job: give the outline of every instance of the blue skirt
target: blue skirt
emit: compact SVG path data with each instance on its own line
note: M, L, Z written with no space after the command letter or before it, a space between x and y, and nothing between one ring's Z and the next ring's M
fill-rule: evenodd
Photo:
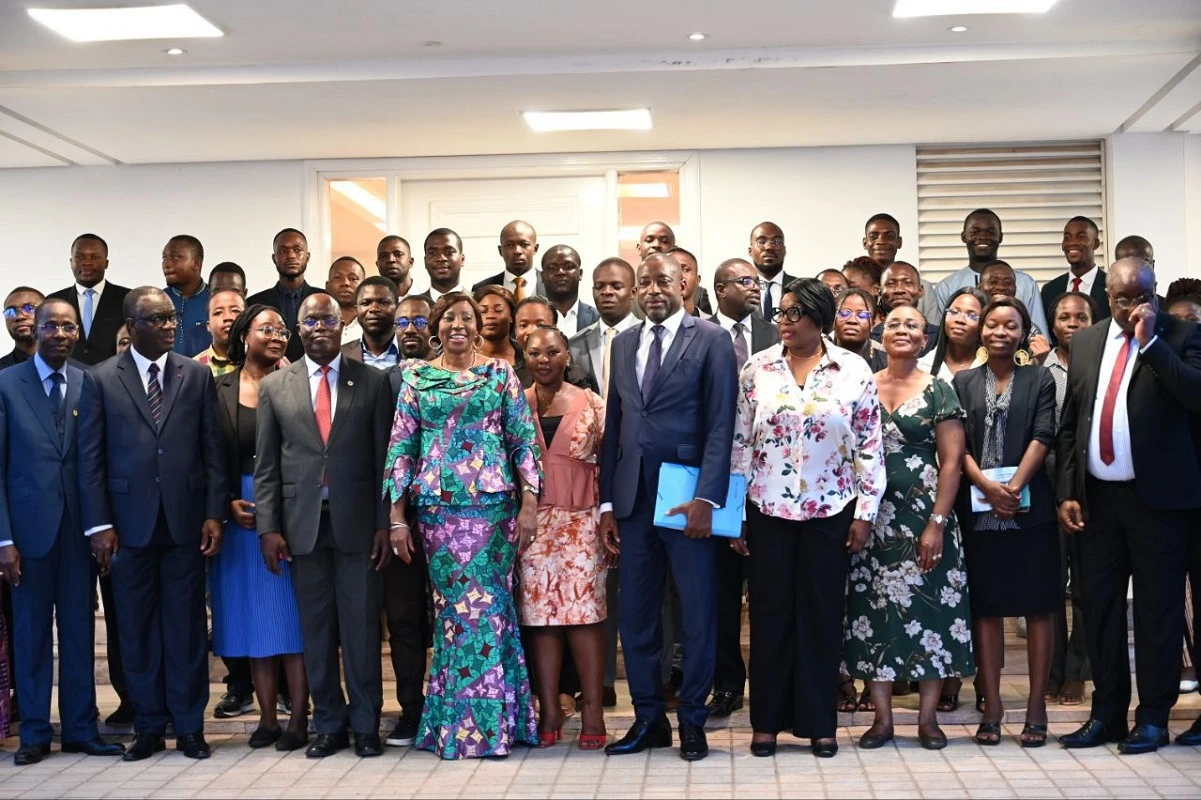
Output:
M213 652L217 656L263 658L304 652L301 631L288 563L281 562L281 575L272 574L264 565L257 532L229 522L225 526L221 551L210 562L210 584L213 630ZM242 475L242 498L253 501L253 475Z

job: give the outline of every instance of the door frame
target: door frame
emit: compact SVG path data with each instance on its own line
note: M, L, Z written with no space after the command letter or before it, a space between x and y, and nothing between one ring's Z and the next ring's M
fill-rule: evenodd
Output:
M700 160L696 151L639 151L608 153L565 153L509 155L320 160L304 160L303 222L311 253L324 265L332 259L330 208L325 195L325 181L342 178L385 178L387 182L388 231L399 231L401 203L405 181L601 176L605 178L607 210L604 235L616 255L619 235L618 229L617 176L619 172L634 171L678 170L680 178L680 228L697 248L700 259ZM521 209L514 209L514 215L520 217Z

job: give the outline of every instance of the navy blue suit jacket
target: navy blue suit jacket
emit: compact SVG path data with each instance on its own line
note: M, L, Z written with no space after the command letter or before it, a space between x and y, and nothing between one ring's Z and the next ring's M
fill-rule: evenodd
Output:
M685 314L648 396L644 402L636 371L636 358L642 326L633 327L616 336L612 344L610 385L601 464L600 502L613 504L614 517L621 519L633 514L639 479L645 481L649 502L653 503L661 463L668 462L701 467L696 496L723 504L728 492L737 385L737 373L731 338L719 325Z
M77 416L82 386L92 380L87 373L69 363L64 367L67 377L64 411L65 419L64 434L60 440L47 395L32 358L0 374L0 541L12 540L22 556L41 559L48 554L57 536L65 513L82 536L76 447Z
M225 519L228 515L229 494L215 385L209 367L173 352L168 354L162 378L163 403L161 424L155 427L145 389L130 351L93 367L80 399L78 444L83 530L113 524L122 544L141 548L151 543L161 505L172 540L178 544L198 543L204 519Z

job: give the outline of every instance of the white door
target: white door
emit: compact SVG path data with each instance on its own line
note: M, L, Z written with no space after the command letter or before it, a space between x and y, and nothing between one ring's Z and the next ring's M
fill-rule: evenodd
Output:
M476 282L504 270L498 251L500 229L518 218L531 224L538 234L539 256L554 244L568 244L580 253L586 277L602 259L617 254L616 232L610 229L610 208L604 175L580 177L403 181L400 188L402 233L412 245L415 262L413 271L415 291L422 291L430 286L422 257L422 244L429 231L443 226L454 230L462 237L465 260L461 283L468 289ZM586 299L591 293L585 288L581 293Z

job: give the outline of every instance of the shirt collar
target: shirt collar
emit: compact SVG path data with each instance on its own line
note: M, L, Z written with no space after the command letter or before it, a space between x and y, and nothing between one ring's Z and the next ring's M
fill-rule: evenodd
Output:
M720 326L727 330L732 330L735 325L741 323L746 331L749 332L751 327L751 315L747 315L740 320L736 320L726 317L719 309L715 315L716 320Z
M66 375L65 364L62 368L55 370L46 363L39 354L35 354L33 358L40 380L44 382L48 379L50 375L56 372L63 375L65 380Z
M768 278L756 269L760 283L771 283L781 287L783 286L783 267L774 277Z
M370 352L366 344L365 339L360 338L360 342L361 352L365 360L369 358L375 359L384 358L391 354L395 354L399 358L399 346L395 336L390 342L388 347L383 354L377 356Z
M662 325L674 338L683 322L686 311L682 306L679 310L663 321ZM645 331L648 335L655 324L648 319L644 321Z
M140 373L147 374L149 370L149 366L152 362L158 365L160 374L164 373L167 360L169 353L165 353L153 362L137 351L135 347L131 344L129 351Z
M615 325L610 326L602 319L599 323L600 329L602 333L611 328L617 333L622 332L638 325L640 321L632 312Z
M536 268L530 268L524 274L519 276L505 270L503 274L502 286L511 290L516 286L515 280L519 277L525 280L525 288L535 287L537 283L537 273Z
M204 353L212 364L222 367L229 365L231 362L228 357L222 357L216 352L214 348L210 346Z
M298 298L307 286L307 282L302 281L301 285L295 289L286 287L279 283L277 283L277 290L281 296L285 296L291 298Z
M167 285L166 290L168 293L185 300L193 299L199 296L208 289L208 284L202 279L199 287L196 292L192 295L185 297L177 287Z
M1066 371L1067 367L1061 360L1058 355L1058 349L1053 347L1046 356L1043 366L1048 369L1057 368Z
M560 312L560 316L571 318L577 318L582 301L578 297L576 303L565 314Z
M445 292L442 292L431 286L429 291L432 300L435 304L443 295L456 292L461 292L466 293L466 291L461 284Z
M90 289L95 292L97 299L103 293L106 283L105 279L102 279L91 287L86 287L78 283L76 283L75 287L78 294L81 298L85 296L86 292Z
M1107 335L1107 339L1112 340L1116 340L1125 335L1125 331L1121 329L1116 320L1111 317Z
M306 365L306 374L311 377L320 376L320 366L306 355L303 357ZM329 363L330 371L335 379L337 378L340 371L341 352L335 356L335 358Z

